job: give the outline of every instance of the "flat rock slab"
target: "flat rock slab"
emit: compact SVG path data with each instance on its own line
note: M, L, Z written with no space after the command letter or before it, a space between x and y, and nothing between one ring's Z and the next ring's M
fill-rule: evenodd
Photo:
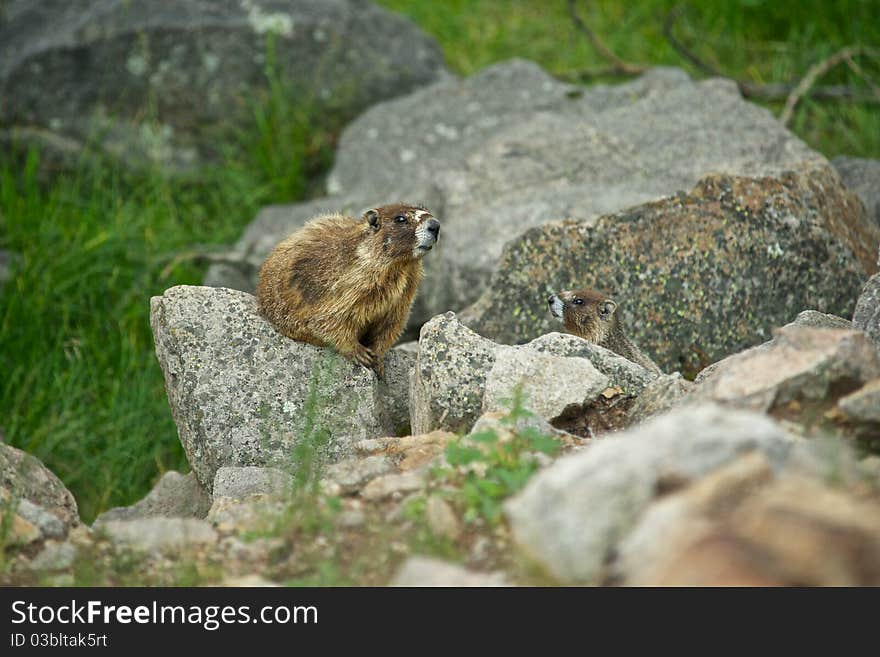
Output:
M297 342L278 334L257 312L255 298L247 293L220 288L178 286L151 300L151 320L157 356L165 376L166 389L178 432L189 462L203 487L211 491L218 468L225 466L265 466L295 468L291 455L293 446L304 439L317 443L331 460L347 455L355 441L390 433L374 373L328 350Z

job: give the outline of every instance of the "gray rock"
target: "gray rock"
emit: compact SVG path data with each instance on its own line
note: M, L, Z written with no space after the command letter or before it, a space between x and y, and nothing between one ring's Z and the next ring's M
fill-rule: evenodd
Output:
M632 423L640 423L656 415L662 414L675 406L686 397L693 388L693 383L683 378L680 373L676 372L670 375L662 375L651 382L643 389L628 411L628 420Z
M43 507L36 504L27 499L19 499L15 508L16 514L38 529L41 539L58 539L63 538L66 534L68 529L60 517Z
M505 508L515 542L557 580L567 583L595 582L599 579L610 550L628 533L663 483L683 481L701 476L752 450L761 451L773 467L781 467L790 449L790 440L768 417L709 404L676 410L633 429L606 438L573 455L564 457L535 476L521 493L507 502Z
M875 274L865 284L858 299L853 316L853 326L865 332L879 349L880 347L880 274Z
M410 318L415 326L448 309L459 310L479 297L505 244L531 228L566 218L591 226L598 217L689 188L710 171L745 176L777 176L805 161L826 162L785 129L768 110L744 101L733 82L715 79L695 83L678 69L656 69L626 84L582 88L557 81L531 62L514 60L494 65L465 80L448 79L368 110L344 131L328 183L328 205L363 204L377 199L425 198L443 222L443 239L426 267L426 277ZM265 241L258 248L255 234L239 243L239 248L261 253L297 225L300 205L288 210L291 221L282 226L263 219ZM543 304L547 282L541 278L527 282L537 303ZM546 331L546 327L518 338L520 342ZM582 253L576 236L570 244ZM522 311L525 298L516 302Z
M554 332L550 332L528 342L525 346L533 350L558 356L587 358L597 370L609 378L609 385L619 387L628 395L637 395L653 381L657 378L657 374L648 370L618 354L573 335Z
M572 406L579 407L594 401L599 394L609 386L609 379L598 371L589 360L584 358L555 356L528 349L508 347L497 349L494 364L487 374L483 401L483 411L495 411L509 408L518 387L523 395L523 404L532 411L549 420L557 418Z
M435 536L454 541L460 536L462 529L458 518L449 503L437 495L432 495L427 499L425 510L425 519L431 531Z
M173 518L154 517L128 520L110 520L95 527L112 542L118 545L147 552L175 551L187 548L209 545L217 541L217 533L207 521L191 518Z
M96 518L95 523L105 522L111 520L126 520L145 517L183 517L204 518L211 506L212 498L199 483L193 472L184 474L174 471L165 472L147 496L131 506L113 508L101 514Z
M866 207L869 215L879 227L880 225L880 160L840 156L833 159L832 163L845 185L857 194Z
M215 476L213 486L213 494L214 498L222 497L242 500L254 495L265 495L277 497L281 497L291 489L292 483L291 476L276 468L249 466L225 466L218 469Z
M775 177L751 178L714 174L707 176L691 191L600 218L597 222L583 220L548 223L509 241L481 299L461 314L461 321L480 334L503 343L521 343L553 329L553 320L544 302L549 293L562 289L594 287L624 299L630 337L663 369L696 373L702 366L766 339L774 326L780 326L805 307L847 317L867 272L875 270L880 230L868 221L862 207L825 163L809 161Z
M224 466L271 466L296 467L291 461L292 446L303 439L316 443L331 460L345 457L356 440L388 434L390 429L382 420L387 414L376 392L375 374L327 349L296 342L278 334L256 311L256 301L250 294L221 288L178 286L151 300L151 320L157 356L165 376L166 390L180 437L191 466L204 488L211 489L217 469Z
M842 386L852 388L880 376L880 355L861 331L853 330L789 326L776 330L776 337L769 342L728 357L706 369L698 376L688 400L711 400L766 412L793 401L804 402L825 400L830 397Z
M376 501L414 491L421 490L425 485L425 475L417 471L410 471L397 474L387 474L372 479L361 491L361 497L370 501Z
M166 171L186 170L217 155L217 143L253 123L252 106L269 95L268 67L274 66L279 80L301 104L297 109L312 112L337 126L377 100L386 100L443 77L442 54L435 43L406 19L361 0L233 0L133 3L123 0L77 0L61 4L52 0L34 0L9 4L0 33L0 124L52 131L61 139L83 144L96 139L102 149L134 165L157 162Z
M459 565L431 557L413 556L407 559L397 572L391 582L390 586L408 587L486 587L509 586L503 575L499 573L480 573L468 570Z
M452 312L434 318L422 327L419 342L420 346L411 381L410 403L412 433L425 434L437 428L443 428L452 431L468 431L480 414L487 375L493 366L498 345L478 335L461 324Z
M367 483L375 478L395 471L396 469L392 461L386 455L375 455L362 458L350 458L329 466L325 474L326 481L338 485L340 493L347 494L359 490Z
M850 329L853 327L852 322L841 317L812 310L806 310L799 313L795 319L785 326L799 326L815 328L825 328Z
M13 498L27 501L43 509L60 520L66 530L80 524L76 502L73 496L58 478L35 457L9 445L0 442L0 489L5 489Z
M845 396L838 400L838 406L848 420L853 422L880 425L880 377L869 382L856 391Z
M387 352L385 359L385 374L383 379L378 382L378 390L387 411L387 423L392 430L393 435L400 436L411 434L410 419L410 402L409 397L411 372L416 362L418 351L418 342L410 342L397 345Z
M76 547L69 541L60 542L54 541L47 541L42 550L29 562L28 567L30 570L41 573L68 569L72 566L76 558Z

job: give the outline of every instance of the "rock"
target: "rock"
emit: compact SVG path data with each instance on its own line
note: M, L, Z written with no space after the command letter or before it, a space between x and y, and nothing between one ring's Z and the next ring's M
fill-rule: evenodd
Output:
M564 358L526 349L504 348L497 350L494 364L487 375L483 400L483 412L509 409L518 387L523 395L523 404L532 411L549 420L557 418L572 406L580 407L591 402L609 386L609 379L598 371L589 360L582 358Z
M785 326L800 326L814 328L828 328L849 329L853 328L852 322L838 316L819 312L814 310L806 310L799 313L795 319Z
M880 225L880 160L839 156L832 160L833 165L842 180L847 187L857 194L866 207L868 214L879 227Z
M356 445L356 449L362 453L374 454L380 452L393 460L399 470L404 471L414 470L423 467L443 453L447 444L457 437L455 433L439 430L425 434L410 436L381 438L362 441Z
M178 286L151 300L151 320L157 356L163 371L170 405L187 458L200 483L210 491L218 468L225 466L265 466L295 468L292 458L293 446L307 439L333 460L346 456L356 440L390 433L373 372L355 364L330 350L293 341L277 333L257 312L255 298L246 293L219 288Z
M609 378L608 386L619 387L628 395L637 395L657 377L655 373L603 347L592 344L577 336L555 332L551 332L540 336L524 345L533 350L558 356L584 358L590 361L597 370Z
M837 405L847 419L853 422L876 424L880 425L880 378L875 378L854 392L839 399Z
M382 475L388 474L396 470L392 461L386 455L375 455L362 458L350 458L329 466L325 474L325 479L339 486L339 494L347 494L356 492L373 479Z
M270 84L279 84L291 92L284 102L302 100L292 111L306 111L337 127L372 103L406 93L443 76L442 54L436 44L406 19L361 0L246 0L163 2L156 7L121 0L81 0L67 4L44 0L10 4L0 34L0 125L31 128L31 133L49 132L56 141L72 141L81 146L96 138L101 149L135 166L154 162L166 172L186 171L218 156L218 144L253 124L253 104L269 100Z
M776 331L774 340L728 357L703 371L695 381L696 385L688 400L713 400L765 412L780 408L790 403L822 402L851 390L880 375L880 355L862 332L854 330L788 326Z
M17 516L25 520L31 525L37 529L39 533L39 538L44 539L50 538L55 539L63 538L66 534L68 528L57 514L51 512L45 508L33 503L27 499L19 499L15 507L15 511Z
M287 501L266 495L254 494L242 499L224 496L216 497L205 520L212 525L219 531L239 534L247 532L264 533L271 531L277 532L277 525L279 518L284 518L284 513L288 510Z
M644 388L628 411L628 419L630 423L640 423L656 415L662 414L672 408L685 398L693 388L693 383L684 379L680 372L669 375L662 375L651 382Z
M708 404L678 409L625 432L614 434L575 454L563 457L534 476L525 489L505 504L513 538L523 551L561 583L597 582L602 575L604 562L613 548L632 528L657 491L707 474L749 451L760 451L775 469L783 464L791 446L790 439L770 419L758 414Z
M468 570L461 566L434 558L419 556L412 556L407 559L397 572L389 585L400 587L484 587L509 586L502 573L479 573Z
M385 374L383 379L378 382L378 389L387 411L387 422L395 435L406 435L411 432L410 421L410 403L409 399L410 381L410 373L415 364L418 351L418 342L399 344L387 352L385 359Z
M96 517L95 523L112 520L126 520L147 517L181 517L204 518L210 508L212 501L211 497L199 483L193 472L184 474L174 471L169 471L164 473L147 496L132 506L112 508Z
M237 577L228 577L224 579L220 586L225 587L257 588L278 587L280 585L257 574L251 574Z
M804 307L847 317L865 276L875 270L880 229L867 221L860 203L845 189L828 165L811 161L774 177L752 178L715 173L702 179L693 190L590 221L584 220L547 223L509 241L481 298L461 314L461 322L480 334L504 343L524 342L554 328L544 300L551 291L576 287L597 287L625 300L630 336L664 369L695 369L759 342Z
M477 300L507 242L546 222L568 219L590 226L597 217L691 188L707 173L780 178L806 161L821 162L829 173L823 189L831 195L830 205L859 205L854 195L844 189L826 161L785 129L768 110L744 101L732 81L715 79L694 82L678 69L653 69L638 79L619 85L574 86L555 80L530 61L515 60L493 65L465 80L447 79L366 111L344 131L328 182L329 197L307 207L362 207L383 199L423 198L442 221L444 238L426 266L426 276L410 320L416 327L435 314L451 309L458 311ZM277 221L257 220L261 226L240 241L236 249L264 258L269 247L298 225L301 205L274 212ZM562 270L556 261L535 281L523 276L518 283L538 296L516 295L516 306L529 328L533 328L533 309L543 305L547 289L562 280L547 280ZM521 342L547 331L526 331L513 342ZM843 220L864 209L846 206ZM580 257L583 251L576 237L569 245ZM568 254L561 265L565 270L574 266ZM638 314L644 331L653 322ZM255 267L245 277L254 285ZM619 290L627 299L633 291L628 287ZM578 258L586 271L591 259ZM621 283L615 275L601 281ZM782 215L804 216L799 210ZM214 278L211 284L231 284Z
M217 470L213 484L213 495L216 499L222 497L237 500L244 500L251 496L262 495L274 497L283 497L292 487L292 476L276 468L272 468L252 466L224 466Z
M877 348L880 349L880 273L871 277L865 284L858 299L853 316L853 326L865 332L871 339Z
M77 554L76 547L70 542L47 541L43 548L28 564L29 569L33 571L42 573L54 571L65 570L71 567L74 563Z
M528 344L515 347L500 345L484 338L462 325L452 312L434 318L422 327L418 353L411 380L410 405L414 433L425 433L438 428L455 432L468 432L484 409L505 408L504 399L512 397L513 386L522 379L528 393L548 419L555 417L567 406L593 398L608 388L619 388L619 394L636 395L655 375L617 355L575 337L556 333L544 336Z
M36 458L14 447L0 442L0 490L5 489L12 498L25 500L58 518L66 531L80 524L76 502L73 496L58 478Z
M392 496L396 494L406 493L422 489L425 484L424 474L414 471L397 474L389 474L372 479L361 491L360 495L364 499L370 501L378 501Z
M461 533L462 529L458 518L450 505L440 497L436 495L431 495L426 502L425 513L426 520L431 531L435 536L453 541L457 540Z
M468 431L481 412L486 377L494 364L497 345L463 326L452 312L434 318L422 327L419 340L420 348L413 371L410 396L411 422L413 433L422 434L440 428L455 432Z
M672 586L737 586L750 585L843 586L876 585L880 580L880 503L877 498L863 499L846 490L831 487L817 479L788 474L774 479L767 467L734 464L740 472L722 471L653 504L621 548L619 564L624 584Z
M129 520L111 520L100 524L97 528L112 542L118 545L147 552L169 551L213 544L217 538L217 533L207 521L191 518L173 518L154 517Z

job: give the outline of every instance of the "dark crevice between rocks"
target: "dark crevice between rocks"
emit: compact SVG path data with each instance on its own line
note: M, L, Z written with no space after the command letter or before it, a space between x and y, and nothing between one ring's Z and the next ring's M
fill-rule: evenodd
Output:
M634 396L616 392L611 388L588 404L581 405L575 404L570 405L557 417L552 420L551 424L554 428L562 430L581 438L592 438L598 435L623 429L629 426L628 412L635 400Z

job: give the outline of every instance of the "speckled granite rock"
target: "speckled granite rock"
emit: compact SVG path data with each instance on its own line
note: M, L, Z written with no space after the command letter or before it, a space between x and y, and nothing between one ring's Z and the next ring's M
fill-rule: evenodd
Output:
M293 341L277 333L256 311L256 300L250 294L221 288L178 286L151 300L151 320L157 356L165 376L166 389L180 438L191 466L203 486L210 491L217 471L221 466L291 466L291 449L304 429L327 432L327 455L333 459L347 456L356 440L389 434L391 428L384 423L387 413L378 394L375 374L330 350Z
M599 222L557 222L533 229L509 243L481 299L461 314L461 321L483 335L502 342L522 342L548 331L554 326L544 300L551 291L576 287L595 287L626 300L627 324L634 339L664 370L695 369L768 338L772 327L782 325L805 307L848 317L867 273L875 269L880 231L866 219L862 205L845 189L827 164L812 163L776 177L754 178L708 175L692 191L600 218ZM707 360L695 368L695 353Z

